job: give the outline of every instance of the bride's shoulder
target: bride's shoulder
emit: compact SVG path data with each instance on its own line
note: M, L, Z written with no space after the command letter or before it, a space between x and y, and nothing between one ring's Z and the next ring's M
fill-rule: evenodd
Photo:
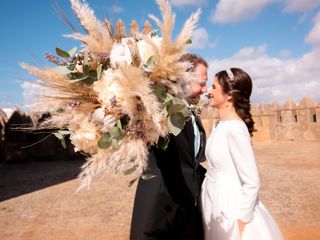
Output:
M233 128L233 127L237 128L241 127L240 128L246 127L245 123L241 120L237 119L230 119L232 120L228 120L218 121L217 125L220 125L229 128Z
M223 123L225 128L227 129L228 134L234 135L235 134L241 134L247 135L249 134L248 131L246 124L241 120L235 119L231 120L225 121Z

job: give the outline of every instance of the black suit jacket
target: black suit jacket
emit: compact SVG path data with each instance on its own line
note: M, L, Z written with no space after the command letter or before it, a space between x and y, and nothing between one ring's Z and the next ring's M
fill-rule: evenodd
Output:
M206 139L204 130L199 120L197 123L200 134L200 147L198 155L195 158L194 149L194 131L191 119L186 124L184 128L178 136L171 135L167 149L165 151L157 148L152 148L150 152L149 162L147 172L157 176L148 180L140 179L137 187L133 209L130 237L131 240L162 239L188 240L195 239L199 240L203 239L203 232L201 212L199 204L199 199L201 190L201 186L205 173L205 169L199 164L203 159Z

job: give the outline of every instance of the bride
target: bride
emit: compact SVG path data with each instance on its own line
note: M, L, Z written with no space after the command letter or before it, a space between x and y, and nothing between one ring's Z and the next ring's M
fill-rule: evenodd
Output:
M218 123L208 139L206 150L206 157L208 161L208 167L206 177L202 185L201 198L205 240L276 240L283 239L278 226L264 206L259 200L258 194L259 190L259 178L250 138L254 129L254 122L250 113L250 97L252 90L252 82L250 76L240 68L232 68L217 73L213 82L213 89L209 92L211 106L219 110L219 119Z

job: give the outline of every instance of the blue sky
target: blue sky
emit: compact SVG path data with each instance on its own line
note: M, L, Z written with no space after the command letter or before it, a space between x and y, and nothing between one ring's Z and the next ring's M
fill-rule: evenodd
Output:
M244 69L252 76L254 83L254 91L251 100L256 103L278 101L283 104L290 95L297 103L305 96L309 96L315 102L320 102L320 64L316 63L320 60L320 0L221 0L217 1L207 0L171 0L176 17L175 32L179 32L185 20L198 8L202 9L201 19L193 36L193 44L189 51L202 55L209 63L209 86L213 75L218 71L230 67L236 66ZM19 68L19 62L25 62L39 66L47 65L44 55L45 52L55 53L55 47L68 50L75 46L80 46L80 42L63 37L63 35L73 32L59 17L54 8L56 2L71 20L74 25L78 26L77 21L73 14L68 0L30 0L26 1L16 0L2 1L0 12L1 45L0 64L0 107L10 107L23 104L23 92L28 90L23 81L34 78ZM114 22L121 17L128 26L133 18L142 26L143 22L148 19L155 25L148 17L149 13L159 16L159 11L156 2L151 0L86 0L101 20L107 17Z

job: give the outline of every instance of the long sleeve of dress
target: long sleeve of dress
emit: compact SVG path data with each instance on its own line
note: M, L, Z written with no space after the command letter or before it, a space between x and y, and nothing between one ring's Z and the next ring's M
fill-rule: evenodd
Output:
M244 222L248 222L252 219L254 210L258 196L259 189L260 183L257 168L249 134L246 128L242 128L239 126L235 126L229 129L227 137L229 148L230 153L241 182L242 188L239 207L238 206L237 216L240 220Z

